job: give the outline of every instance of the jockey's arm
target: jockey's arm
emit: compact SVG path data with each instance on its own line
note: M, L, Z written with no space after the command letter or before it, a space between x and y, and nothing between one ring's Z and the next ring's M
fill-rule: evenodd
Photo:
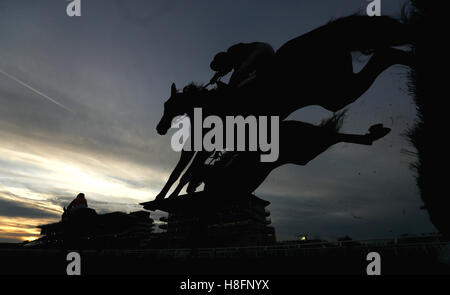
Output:
M215 73L215 74L211 80L210 81L211 84L213 84L217 83L220 78L228 74L231 70L231 69L229 70L219 71Z
M215 84L221 76L220 75L219 76L220 72L216 72L214 76L211 78L210 83L211 84Z

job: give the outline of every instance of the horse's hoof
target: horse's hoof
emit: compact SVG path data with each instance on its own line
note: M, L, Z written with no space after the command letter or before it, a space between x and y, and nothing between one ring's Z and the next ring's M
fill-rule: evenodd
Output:
M384 124L378 124L371 126L369 129L369 134L368 134L372 142L377 140L387 135L391 130L390 128L387 128L382 125Z
M377 124L373 125L369 128L369 132L372 133L383 128L383 124L379 123L381 124Z
M155 201L159 201L164 200L165 196L166 195L157 195L155 199L153 200Z

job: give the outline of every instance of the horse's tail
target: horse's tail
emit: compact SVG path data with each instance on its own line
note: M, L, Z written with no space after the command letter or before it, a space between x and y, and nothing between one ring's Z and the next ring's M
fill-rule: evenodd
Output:
M346 115L347 109L341 111L336 113L332 116L330 118L326 119L321 122L320 127L324 129L326 131L331 134L338 134L342 126Z
M338 46L344 47L345 50L352 51L370 52L376 49L409 44L412 42L412 31L409 25L403 23L398 20L388 16L383 16L371 17L364 15L352 15L334 20L329 23L320 29L327 30L329 35L336 39L334 43Z

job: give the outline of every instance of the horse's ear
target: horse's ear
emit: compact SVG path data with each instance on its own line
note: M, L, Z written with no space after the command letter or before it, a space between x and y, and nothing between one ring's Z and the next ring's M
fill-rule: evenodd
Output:
M177 93L177 89L175 83L172 83L171 88L171 94L173 95Z

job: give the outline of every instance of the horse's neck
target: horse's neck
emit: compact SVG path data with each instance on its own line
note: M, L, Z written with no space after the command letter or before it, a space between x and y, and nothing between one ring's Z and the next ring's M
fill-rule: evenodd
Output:
M197 108L201 108L203 117L211 115L215 115L220 117L241 115L245 117L250 115L261 116L259 115L274 116L279 116L281 121L286 118L298 109L306 106L305 101L297 97L294 93L278 90L282 88L272 85L263 85L257 83L247 86L235 91L222 91L218 90L212 91L205 95L198 97L195 103Z
M204 95L198 98L195 105L192 109L201 109L203 119L208 116L213 115L221 117L225 118L224 117L227 113L226 108L227 110L227 101L225 101L224 96L220 95L215 95L215 93L208 93L208 95Z

